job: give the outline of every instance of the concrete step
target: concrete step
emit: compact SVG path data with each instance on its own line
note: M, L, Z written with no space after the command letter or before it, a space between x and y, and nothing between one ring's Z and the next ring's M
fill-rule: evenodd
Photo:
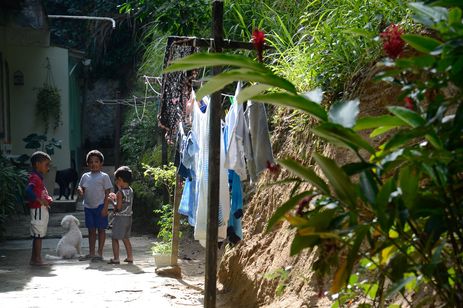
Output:
M77 198L66 200L64 197L59 200L58 201L58 196L54 196L53 199L54 200L52 204L50 209L50 213L66 213L75 212L76 210Z

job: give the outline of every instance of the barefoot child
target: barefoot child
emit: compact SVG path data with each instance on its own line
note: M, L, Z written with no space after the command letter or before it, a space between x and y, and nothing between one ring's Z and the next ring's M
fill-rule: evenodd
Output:
M86 161L90 171L83 174L78 185L78 194L83 197L83 201L85 216L85 224L88 230L89 248L89 254L83 256L78 260L103 260L103 250L106 237L105 230L108 225L108 196L112 187L112 184L108 174L101 171L103 166L104 158L103 154L97 150L91 150L86 157ZM98 246L97 255L95 252L97 229L98 231Z
M26 196L29 202L30 214L31 214L30 231L33 238L31 259L30 260L30 265L35 266L43 266L48 264L44 263L41 256L42 243L42 239L46 236L49 218L49 207L52 202L52 197L50 197L46 188L43 182L43 177L49 170L51 159L49 155L41 151L37 151L31 155L31 164L33 169L29 177L28 184L26 191Z
M112 231L112 248L114 257L110 259L109 264L120 264L119 255L119 239L123 242L127 253L127 257L123 262L133 263L132 245L129 238L131 233L132 217L133 189L129 186L132 180L132 172L128 166L122 166L116 170L114 174L115 178L115 183L118 189L117 194L111 194L111 198L115 201L114 212L115 217L114 219Z

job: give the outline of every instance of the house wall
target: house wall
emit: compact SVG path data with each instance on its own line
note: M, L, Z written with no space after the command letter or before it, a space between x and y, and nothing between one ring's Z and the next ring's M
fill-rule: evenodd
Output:
M37 89L42 86L46 79L46 63L47 56L50 62L52 74L56 87L60 90L61 102L62 124L54 131L50 127L48 133L48 140L53 137L62 141L62 149L55 149L55 153L52 158L53 164L58 170L70 167L69 120L69 81L68 50L57 47L23 46L19 45L10 45L2 47L5 51L4 56L9 65L10 77L8 81L10 92L11 124L11 149L13 155L26 154L31 155L34 150L25 149L25 144L22 139L32 133L44 134L44 125L37 120L35 113L35 108ZM14 85L13 78L13 74L20 70L24 76L24 85Z

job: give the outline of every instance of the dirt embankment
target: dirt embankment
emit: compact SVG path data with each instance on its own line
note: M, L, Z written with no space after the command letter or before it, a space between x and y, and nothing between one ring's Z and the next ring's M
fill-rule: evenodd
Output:
M267 222L276 209L290 197L294 185L268 185L289 177L289 173L284 170L277 175L270 174L266 171L261 177L248 203L243 221L244 240L236 246L226 251L219 268L218 278L223 288L222 292L229 302L240 307L331 307L331 302L323 293L329 288L329 281L323 281L316 277L312 267L317 257L316 252L306 249L301 254L291 257L289 252L294 232L288 228L288 223L281 223L270 232L266 232ZM275 127L271 138L277 158L290 157L302 160L306 165L311 163L311 156L314 151L333 157L341 164L351 161L355 157L346 150L337 150L316 138L309 131L311 125L310 121L297 126L288 124L285 119L295 118L293 112L288 110L283 112L281 116L282 121ZM373 82L372 78L378 71L378 67L372 67L352 81L349 98L359 97L361 104L361 115L377 115L386 112L385 105L397 104L396 99L399 89L382 82ZM310 187L302 187L298 189L306 189ZM274 280L268 277L275 276Z

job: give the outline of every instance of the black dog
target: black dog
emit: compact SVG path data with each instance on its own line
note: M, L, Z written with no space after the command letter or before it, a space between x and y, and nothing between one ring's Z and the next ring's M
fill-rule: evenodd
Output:
M71 199L75 198L74 197L74 193L77 185L78 175L77 171L73 168L67 168L69 169L58 170L56 173L55 182L58 183L59 187L59 196L56 200L60 200L63 195L67 200L69 199L69 195L71 195ZM70 189L70 184L72 184Z

